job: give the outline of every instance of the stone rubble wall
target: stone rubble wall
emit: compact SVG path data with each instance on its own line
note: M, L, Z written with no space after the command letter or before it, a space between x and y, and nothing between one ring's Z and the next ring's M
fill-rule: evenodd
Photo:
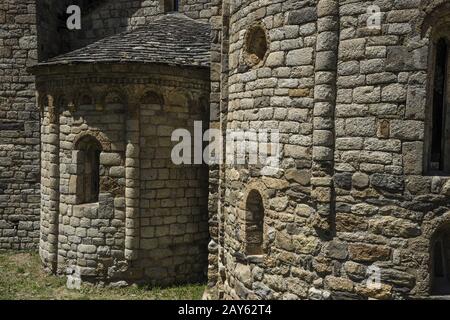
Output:
M447 177L424 176L422 158L425 142L429 38L420 32L424 17L447 0L375 1L383 13L382 32L367 29L367 6L373 2L343 0L337 1L231 1L231 12L227 12L229 1L202 1L182 2L182 11L193 18L211 22L213 26L211 78L211 126L230 128L278 128L281 132L283 173L274 177L263 177L253 168L224 166L210 169L210 233L214 241L210 243L210 288L219 283L219 291L225 298L398 298L429 295L430 238L441 225L450 221L448 200L450 185ZM83 20L86 30L61 37L61 10L42 0L37 7L32 0L5 0L0 5L0 65L0 213L0 248L34 248L39 240L39 203L43 203L41 253L50 269L57 266L59 229L60 191L54 185L60 178L60 168L53 153L60 154L59 125L51 124L51 109L43 109L42 142L40 146L39 117L34 96L34 77L26 73L26 67L41 59L84 45L108 35L140 25L159 14L155 1L116 1L95 7ZM271 246L266 259L248 258L242 255L242 226L245 209L245 198L251 188L259 190L263 196ZM263 21L269 35L270 51L261 68L245 68L240 60L246 28L256 21ZM381 267L382 289L372 291L365 286L368 267ZM145 235L156 231L147 231L149 218L145 217L136 227ZM82 259L94 266L91 249L83 248ZM170 270L152 269L152 260L147 258L148 274L164 274ZM145 246L155 246L152 236L143 236ZM39 192L39 168L40 156L43 175ZM167 248L157 253L167 261ZM55 107L57 101L48 101L43 105ZM114 245L122 246L121 239L114 239ZM123 205L117 199L118 216ZM89 214L98 215L99 211L94 207ZM122 245L127 247L126 229ZM329 106L336 99L335 108L330 111ZM120 236L123 231L119 225L116 230ZM332 10L338 4L339 14ZM162 244L169 237L162 235ZM176 278L172 269L169 277Z
M305 7L306 3L302 1L274 1L261 5L260 1L231 3L230 10L230 42L229 51L228 106L227 129L279 129L282 159L280 164L283 170L273 177L263 177L258 168L250 166L226 166L224 182L225 193L223 217L224 246L221 260L224 297L236 299L307 298L309 285L315 276L308 268L312 258L318 251L320 240L309 224L313 212L311 194L311 172L313 136L314 80L314 54L316 46L316 15L314 7ZM245 231L243 227L245 220L245 201L250 190L256 190L262 195L265 211L267 251L265 260L260 257L246 257L244 253ZM248 68L241 58L244 48L245 30L259 20L267 31L269 51L261 67Z
M54 99L45 93L41 93L39 104L41 107L41 149L41 182L40 187L41 191L40 230L39 251L42 261L48 270L55 270L57 265L58 253L57 249L59 225L59 136L58 124L55 121Z
M429 38L421 33L425 6L430 5L434 8L438 1L413 1L384 2L378 4L383 14L381 31L367 28L367 9L364 2L352 3L340 2L340 38L338 64L336 117L335 183L336 193L336 238L326 246L325 261L341 266L339 273L325 276L325 285L329 291L338 291L343 297L370 296L392 298L429 295L430 286L431 240L434 233L448 218L449 204L446 183L449 178L424 175L426 115L432 112L426 104L427 94L429 56ZM372 292L362 285L360 280L370 265L380 268L383 287L377 292Z
M142 98L140 113L140 135L141 139L140 170L141 195L140 200L140 241L139 264L143 266L145 278L158 279L160 284L170 284L187 281L192 282L202 281L206 277L208 229L208 170L206 166L196 164L176 165L172 162L171 153L176 143L171 141L171 135L176 129L185 128L194 138L194 121L205 124L206 109L209 105L209 90L203 91L194 88L209 85L193 75L188 79L171 75L173 85L160 87L152 95ZM205 98L205 104L200 102ZM209 129L204 126L203 131Z
M383 13L381 30L367 29L367 8L372 2L322 0L313 1L240 1L232 3L228 52L222 52L229 58L227 116L223 123L229 128L277 128L281 131L282 173L273 177L262 177L256 167L235 165L225 167L223 210L219 212L219 236L223 229L225 238L217 250L219 292L224 298L241 299L398 299L430 295L430 259L431 241L435 232L450 221L449 177L425 175L423 162L426 134L427 95L429 56L429 33L422 34L422 25L425 16L446 1L375 1ZM258 190L263 197L268 251L264 256L246 256L243 245L245 241L245 202L250 190ZM266 27L270 42L268 55L262 67L251 69L242 64L243 45L246 30L256 21L261 21ZM365 285L373 268L380 271L381 287L372 288Z
M125 216L125 171L124 167L125 161L125 107L121 101L105 101L103 112L94 104L80 104L75 112L61 109L59 123L59 140L60 174L59 178L60 192L58 249L58 271L64 273L69 266L75 266L80 267L80 276L114 277L111 269L116 261L124 261ZM100 141L104 146L100 156L100 191L98 203L90 204L79 204L76 198L77 194L77 177L79 170L77 163L77 152L75 148L76 141L87 134L104 137Z
M141 25L160 14L158 1L104 1L91 7L83 17L83 30L69 32L66 28L66 7L71 4L79 4L84 1L20 0L4 0L0 5L0 22L2 29L0 36L0 63L2 67L0 73L0 159L2 159L0 166L0 248L26 249L36 248L39 240L40 188L40 130L39 115L35 97L35 79L26 69L38 61L42 61L112 34ZM181 2L180 10L189 16L206 22L215 13L209 0L187 0Z
M36 4L34 0L5 0L0 3L0 148L0 249L29 249L36 248L39 240L39 208L40 204L39 183L39 155L40 151L39 138L40 134L39 123L39 114L35 106L35 92L34 77L25 71L27 67L37 62Z
M222 54L223 46L223 41L227 41L227 37L223 37L223 23L229 18L222 13L224 13L222 0L211 0L211 11L212 15L210 19L211 31L211 50L210 73L210 91L209 116L210 128L222 130L226 129L222 121L226 115L222 108L225 100L223 94L227 94L227 90L222 90L224 83L223 71L226 67L227 56ZM219 265L218 261L219 239L219 220L220 201L220 189L221 173L223 172L220 165L209 165L209 193L208 200L209 222L208 220L210 240L208 247L208 282L204 297L208 299L218 298L218 273Z
M68 268L76 270L84 279L148 281L156 285L201 281L206 277L208 232L208 169L203 165L174 166L171 159L171 151L176 142L171 141L172 131L183 128L194 134L194 121L203 122L207 130L207 122L204 118L209 98L209 71L205 69L186 70L161 66L95 66L96 74L89 65L70 68L58 67L38 71L38 84L40 95L44 97L40 103L43 107L42 146L42 222L40 252L45 265L55 272L65 274ZM78 153L75 149L77 142L86 135L94 136L102 146L100 157L100 194L98 203L79 204L77 200L77 176L80 172L77 162ZM98 75L103 80L98 83ZM44 99L48 96L55 99Z

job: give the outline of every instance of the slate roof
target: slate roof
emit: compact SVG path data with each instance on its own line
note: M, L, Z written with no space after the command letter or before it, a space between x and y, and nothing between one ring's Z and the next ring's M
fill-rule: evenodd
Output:
M122 63L126 62L157 63L180 66L186 66L209 67L210 61L210 36L211 30L209 24L196 21L180 13L166 15L143 26L133 30L124 32L98 41L80 49L53 58L39 64L39 66L84 63Z

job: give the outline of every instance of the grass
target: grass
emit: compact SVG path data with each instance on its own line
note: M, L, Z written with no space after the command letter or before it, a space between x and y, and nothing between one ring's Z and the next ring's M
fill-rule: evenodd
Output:
M95 286L88 284L83 284L80 290L70 290L66 288L66 278L48 274L44 272L38 254L34 252L22 252L0 251L0 300L109 300L196 300L201 299L205 286L201 284L187 285L168 288L156 288L132 286L124 288L112 288Z

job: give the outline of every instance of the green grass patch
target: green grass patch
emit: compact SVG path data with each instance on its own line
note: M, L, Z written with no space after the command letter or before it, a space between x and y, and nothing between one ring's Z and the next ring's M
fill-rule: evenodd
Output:
M66 288L66 277L51 275L44 272L38 254L34 252L22 252L0 251L0 300L110 300L200 300L206 285L202 284L185 285L167 288L143 287L135 285L123 288L117 288L101 287L88 284L83 284L80 290L70 290Z

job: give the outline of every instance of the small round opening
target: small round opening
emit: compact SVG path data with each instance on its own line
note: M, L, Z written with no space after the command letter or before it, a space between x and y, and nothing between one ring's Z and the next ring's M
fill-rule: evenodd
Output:
M267 53L268 49L268 45L267 36L264 28L261 25L257 25L250 28L247 32L245 42L245 46L244 59L246 64L252 67L257 65L261 63L264 59Z

